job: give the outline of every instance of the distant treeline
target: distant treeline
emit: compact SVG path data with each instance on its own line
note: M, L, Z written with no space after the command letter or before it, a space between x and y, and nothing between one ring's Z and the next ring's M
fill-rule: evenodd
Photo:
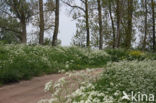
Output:
M102 50L104 47L115 48L125 48L129 49L133 47L137 47L143 50L149 49L150 50L155 50L155 10L156 0L45 0L47 1L39 0L0 0L0 39L8 43L24 43L28 42L27 24L32 24L37 30L28 35L35 35L33 39L35 43L44 44L48 41L44 36L44 32L50 32L52 38L47 38L49 39L48 44L55 46L58 44L58 38L57 38L59 30L59 24L61 24L59 21L60 16L59 15L60 8L65 5L71 17L76 21L76 25L77 29L71 44L83 47L97 47Z

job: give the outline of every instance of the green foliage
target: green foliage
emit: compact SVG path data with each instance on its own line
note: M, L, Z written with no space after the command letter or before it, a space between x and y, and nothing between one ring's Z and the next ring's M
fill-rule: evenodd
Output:
M107 54L108 53L111 57L111 60L117 62L117 61L126 60L132 61L133 60L139 60L140 61L145 59L149 59L153 60L155 58L151 56L150 55L152 54L144 52L137 50L132 50L118 49L107 49L105 50ZM155 55L154 52L152 55Z
M156 61L147 60L145 61L139 61L141 62L135 61L127 61L110 64L108 64L106 69L104 70L103 74L99 80L95 83L95 90L105 94L113 97L115 101L112 103L116 103L120 101L123 95L123 91L127 92L125 93L130 93L133 91L136 93L140 92L143 93L148 94L152 94L156 95L156 86L155 88L156 82Z
M155 53L150 52L146 53L148 59L155 60L156 60L156 53Z
M7 84L5 83L17 82L17 81L30 79L34 76L39 76L45 74L56 73L61 71L78 70L82 69L87 68L99 67L106 64L110 59L109 55L106 53L102 51L97 51L93 52L92 50L85 49L74 47L55 47L55 48L48 46L36 46L16 45L8 45L0 44L0 83Z
M20 25L17 20L18 19L16 19L5 17L1 18L3 17L0 17L0 25L1 29L0 34L0 41L1 41L6 44L17 43L21 42L20 41L19 32L20 34Z
M117 61L122 60L128 57L128 51L127 51L123 49L106 49L108 50L104 50L111 56L111 60L113 61Z
M156 59L156 55L154 54L148 55L151 53L144 53L140 51L128 51L121 49L117 49L113 50L109 49L100 51L98 50L94 50L75 47L60 47L42 46L38 45L36 46L30 45L32 46L22 45L6 45L2 43L0 43L0 83L3 84L20 81L21 80L25 80L30 79L35 76L38 76L46 74L56 73L61 71L82 70L80 69L102 67L107 64L107 62L111 61L130 60L140 60L149 59L154 60Z
M141 103L147 103L145 99L141 100L142 99L139 99L144 97L138 97L138 95L146 94L148 95L149 94L156 95L156 86L155 88L156 82L156 61L149 60L146 60L142 61L126 61L111 63L108 64L104 70L103 74L99 77L98 77L97 81L88 82L84 83L81 87L71 94L70 98L67 100L72 100L72 103L111 103L126 103L135 102L130 98L132 98L131 94L132 95L139 101L135 101ZM126 95L122 94L124 93L127 94L130 99L130 100L121 99ZM145 102L142 101L145 100Z
M148 55L143 52L138 50L131 50L133 51L129 51L129 58L127 59L132 60L137 60L135 59L139 60L143 60L147 57L144 56Z

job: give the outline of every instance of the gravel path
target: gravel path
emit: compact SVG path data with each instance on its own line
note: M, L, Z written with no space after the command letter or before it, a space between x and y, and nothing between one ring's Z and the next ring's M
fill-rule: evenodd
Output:
M50 80L55 81L56 81L62 77L65 77L65 74L51 74L53 75L48 75L40 77L36 77L31 80L27 81L23 81L18 83L6 86L0 87L0 103L38 103L36 102L42 99L50 98L50 94L49 93L45 93L43 90L45 85L45 83L49 82ZM96 73L93 73L97 75L102 72L102 69L96 69Z

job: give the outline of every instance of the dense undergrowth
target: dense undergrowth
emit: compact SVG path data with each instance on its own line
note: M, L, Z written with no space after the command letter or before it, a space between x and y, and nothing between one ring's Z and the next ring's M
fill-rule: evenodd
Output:
M86 68L91 68L102 67L110 61L131 60L136 60L152 59L152 60L156 59L156 55L151 53L146 53L139 51L134 51L136 50L131 51L127 51L122 49L114 49L116 50L109 49L100 51L98 50L84 49L76 47L54 47L56 48L49 46L42 46L36 45L38 46L17 45L6 45L0 44L0 85L15 82L22 80L25 80L30 79L35 76L38 76L46 74L55 73L62 71L77 70L83 69Z
M70 98L67 98L72 101L69 103L133 103L155 103L156 87L155 88L156 82L156 61L148 60L144 60L146 61L125 61L113 63L109 63L106 67L101 77L95 82L91 84L90 85L86 83L86 85L81 87L77 90L71 94ZM123 98L125 95L129 97L127 98Z
M98 51L94 51L75 47L58 47L54 48L49 46L35 46L17 45L1 45L0 48L0 84L4 84L9 83L16 82L20 80L25 80L30 79L34 76L38 76L46 74L55 73L62 71L77 70L83 69L86 68L90 68L99 67L106 64L108 60L109 61L110 61L110 57L107 53Z

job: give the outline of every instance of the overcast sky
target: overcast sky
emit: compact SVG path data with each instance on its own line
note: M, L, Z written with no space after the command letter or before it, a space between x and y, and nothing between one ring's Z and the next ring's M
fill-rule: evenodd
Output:
M61 39L63 47L64 46L69 46L71 42L72 38L73 37L76 30L75 20L74 22L71 17L68 15L67 16L68 12L66 9L66 7L61 5L60 13L60 17L59 30L58 38Z
M59 30L58 39L62 40L61 41L61 45L64 46L69 46L71 44L72 40L73 37L76 31L76 25L75 20L74 22L71 16L69 16L69 11L67 10L67 6L61 5L60 12L60 17L59 26ZM28 38L28 42L31 42L31 40L33 41L36 37L35 35L31 35L31 33L32 33L37 30L36 29L36 28L31 25L31 22L29 26L28 24L27 31L28 29L28 34L30 34L27 38ZM45 31L45 37L52 38L53 30L52 32L48 33L50 32L46 33Z

